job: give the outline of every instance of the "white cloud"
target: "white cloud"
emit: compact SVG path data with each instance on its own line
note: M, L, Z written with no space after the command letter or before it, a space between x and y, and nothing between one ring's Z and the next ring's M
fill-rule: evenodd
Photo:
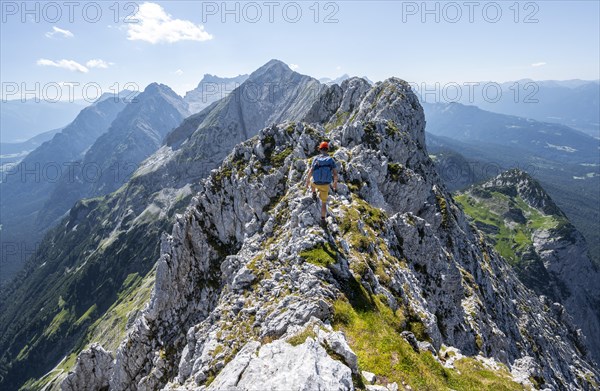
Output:
M108 63L105 61L101 59L93 59L86 62L86 66L89 68L98 68L105 69L109 67L109 65L113 65L113 63Z
M83 73L88 73L89 69L75 61L62 59L63 60L56 61L45 59L40 59L37 61L37 65L42 66L50 66L65 69L71 71Z
M180 69L179 69L174 72L174 73L179 76L183 75L184 72Z
M336 71L340 71L342 68L342 67L338 65L336 68Z
M144 3L139 6L139 9L135 16L137 23L128 23L128 40L139 40L148 42L154 44L162 42L172 43L184 40L201 41L211 40L213 36L204 30L204 26L200 25L195 25L192 21L177 19L173 19L172 16L166 13L162 6L154 3Z
M548 64L545 62L538 62L536 63L531 64L531 67L540 67Z
M53 31L46 32L45 35L48 38L52 38L56 35L58 34L66 38L70 38L74 37L74 34L68 30L62 29L54 26L52 27Z
M290 68L293 70L295 70L299 68L299 65L295 64L290 64Z

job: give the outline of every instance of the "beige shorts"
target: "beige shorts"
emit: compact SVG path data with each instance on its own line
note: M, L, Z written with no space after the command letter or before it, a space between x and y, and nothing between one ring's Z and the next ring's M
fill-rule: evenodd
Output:
M319 197L322 202L327 202L328 194L330 185L328 184L321 185L319 184L315 184L311 182L311 185L312 191L318 191Z

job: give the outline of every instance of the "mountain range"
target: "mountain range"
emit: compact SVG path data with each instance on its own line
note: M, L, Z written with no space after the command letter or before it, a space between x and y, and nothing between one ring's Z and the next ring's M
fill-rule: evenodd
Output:
M126 182L139 163L158 148L166 134L181 123L188 114L186 103L166 85L151 84L131 101L116 97L101 99L81 112L75 120L52 138L30 153L20 162L5 173L0 187L3 196L1 221L2 227L2 248L16 247L10 254L3 252L1 268L1 278L4 282L18 271L24 262L23 248L30 254L38 245L46 230L54 226L78 199L103 195L112 192Z
M356 389L379 383L379 387L477 389L482 387L520 389L526 386L592 389L597 375L581 338L560 305L530 294L507 264L467 221L442 184L426 151L423 111L407 83L392 78L371 88L365 80L351 79L324 92L319 106L332 108L316 122L287 122L268 126L250 140L235 147L218 170L212 172L183 214L177 217L170 235L163 236L152 296L146 309L137 315L115 353L96 343L83 351L75 368L61 383L66 390L74 390L91 381L94 387L158 389L249 389L256 387L291 389ZM321 139L328 137L337 148L333 155L339 161L344 183L332 205L327 229L317 227L318 209L303 187L303 175ZM488 370L485 380L477 372Z
M9 389L204 389L210 390L268 388L303 389L526 389L530 387L593 390L600 380L585 334L577 329L581 313L571 319L570 308L551 300L577 301L586 295L538 296L507 254L493 244L494 238L471 223L448 191L428 151L425 132L426 114L409 84L395 77L375 85L356 77L330 86L291 70L283 63L274 59L257 70L228 95L189 117L188 103L164 86L152 83L134 102L120 102L102 134L71 161L97 162L100 166L130 158L136 168L116 181L101 180L85 186L48 188L54 197L41 211L76 192L85 199L67 201L45 221L53 224L20 274L0 291L0 386ZM338 194L332 197L326 229L317 225L318 208L304 189L305 172L322 139L331 140L333 157L339 162L341 181ZM585 268L585 240L570 243L567 237L539 233L534 246L543 262L565 264L563 255L578 248L577 268ZM550 149L552 159L564 159L564 164L581 164L565 151ZM593 286L594 275L578 276L583 286ZM552 254L553 238L562 250ZM539 154L547 150L532 142Z
M0 223L2 227L2 249L13 249L9 251L2 251L2 258L0 262L0 280L5 281L16 273L25 261L24 254L31 254L46 227L37 224L37 214L43 207L50 193L62 175L70 177L71 162L76 161L91 146L95 139L105 132L121 110L125 107L126 103L120 100L107 99L94 104L82 110L75 120L53 136L51 140L47 141L30 153L19 163L4 171L0 189L2 196Z
M2 128L1 143L16 143L23 142L43 132L63 127L70 123L81 110L91 103L82 100L68 101L53 101L46 99L28 99L24 101L18 100L4 100L0 106L0 127Z
M27 345L37 351L50 351L58 334L67 348L53 349L47 360L39 360L34 356L22 356L23 360L15 362L11 374L17 377L41 376L49 368L47 363L58 360L72 348L72 340L81 341L87 328L111 307L124 286L133 283L139 284L152 268L159 253L158 242L162 233L173 221L176 212L180 212L200 186L199 181L220 164L222 160L236 144L254 135L264 126L281 118L300 118L313 107L323 87L315 79L292 72L285 64L274 60L254 72L235 94L231 94L197 114L190 116L166 138L163 146L139 166L128 182L116 191L101 197L77 202L63 221L47 234L23 272L4 291L4 299L0 298L3 306L7 297L20 297L31 304L24 309L22 301L13 302L3 311L6 328L21 325L8 334L4 328L6 353L0 360L0 364L10 358L14 338L18 341L40 335ZM76 304L77 309L96 307L88 321L76 324L75 320L67 318L58 333L43 333L58 312L48 302L59 297ZM254 89L259 85L263 94L262 99L246 99L243 88ZM34 292L33 287L39 285L62 287L52 292L52 300L42 289L38 295L24 292ZM272 90L274 80L289 88ZM78 270L75 277L63 271L76 266ZM50 275L38 265L45 264L51 270L59 271ZM83 286L95 295L79 294ZM16 319L28 320L22 325Z
M568 126L581 131L595 138L600 138L600 113L598 109L600 105L600 81L596 80L587 81L581 80L555 81L536 81L529 79L525 79L503 83L485 82L473 83L472 90L466 85L461 86L457 84L439 85L428 87L427 91L432 93L422 92L423 100L429 103L446 103L453 102L476 106L482 109L497 113L522 117L548 123L555 123Z
M537 179L587 240L592 259L600 265L600 207L598 202L600 183L600 168L599 140L566 126L489 112L475 107L456 103L446 104L423 104L427 119L428 149L434 154L443 151L462 156L460 173L454 170L457 166L445 164L453 183L448 185L458 191L473 183L494 177L506 169L517 168L527 172Z
M455 198L497 250L516 270L519 277L524 284L540 295L544 295L568 308L574 322L586 335L591 354L600 362L600 293L600 268L590 260L587 245L583 237L537 181L526 173L517 169L513 169L502 173L488 181L470 188Z

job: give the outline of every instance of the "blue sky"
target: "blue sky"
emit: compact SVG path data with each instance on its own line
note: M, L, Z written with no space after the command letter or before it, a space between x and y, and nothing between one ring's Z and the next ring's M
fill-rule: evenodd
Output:
M49 98L56 95L54 86L75 83L71 90L76 97L94 95L97 83L103 93L128 85L142 88L155 81L167 84L180 94L195 87L205 73L230 76L251 72L272 58L277 58L291 65L299 72L317 77L336 77L342 74L366 76L375 81L395 76L417 83L493 81L499 82L529 78L537 80L600 79L600 1L479 2L391 1L290 2L286 1L228 2L225 10L221 1L118 2L74 2L71 8L60 1L51 6L46 2L29 2L24 8L22 2L2 0L1 49L2 96L15 99L24 89L35 90ZM126 23L125 16L132 14L133 23ZM67 99L67 89L61 93L61 99Z

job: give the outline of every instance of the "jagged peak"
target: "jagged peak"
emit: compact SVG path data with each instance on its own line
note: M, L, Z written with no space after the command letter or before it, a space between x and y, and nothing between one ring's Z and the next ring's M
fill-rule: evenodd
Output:
M343 80L340 85L343 90L347 89L349 85L353 85L359 84L368 86L369 88L371 87L370 83L366 80L364 78L360 77L352 76L354 77L348 77Z
M120 115L120 117L127 117L134 113L147 109L154 110L153 106L156 99L164 101L176 108L179 113L186 118L189 114L188 105L181 96L180 96L167 85L155 82L148 85L144 90L136 96Z
M353 77L344 81L340 86L336 84L325 87L318 98L302 121L324 124L327 129L339 128L345 126L351 128L360 127L362 132L370 132L373 127L386 127L388 123L392 124L387 131L391 133L398 132L405 134L415 141L418 148L425 150L425 121L422 108L416 96L407 82L398 78L391 78L374 86L370 85L368 81L359 77ZM354 142L360 142L356 135Z
M288 65L284 62L280 60L276 59L272 59L269 61L260 68L268 68L276 66L279 67L283 67L291 70Z
M161 83L153 82L148 85L141 94L147 94L145 95L156 94L165 94L171 96L176 96L180 98L181 98L178 94L173 91L169 86Z

